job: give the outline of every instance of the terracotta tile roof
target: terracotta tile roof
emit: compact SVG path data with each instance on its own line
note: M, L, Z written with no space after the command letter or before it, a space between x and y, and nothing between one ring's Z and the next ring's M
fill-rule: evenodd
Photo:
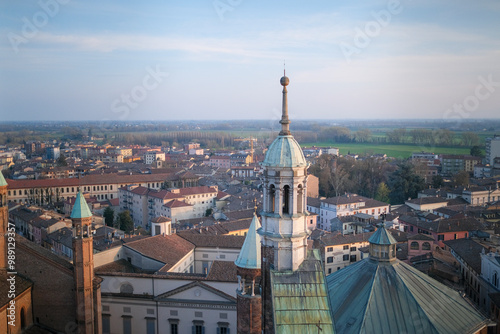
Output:
M348 195L344 195L331 198L322 199L321 202L337 205L349 204L361 202L365 202L370 199L356 194L350 194Z
M187 196L197 194L216 193L218 192L217 188L213 187L205 186L201 186L197 187L183 188L178 189L180 194L183 196Z
M325 246L341 245L348 244L364 242L368 242L368 239L372 236L374 232L370 232L368 233L343 235L341 234L329 234L324 236L320 239Z
M32 188L57 187L76 186L82 186L98 184L129 184L151 182L162 182L171 178L178 179L178 176L171 173L166 174L144 174L122 175L115 174L97 175L88 175L81 178L50 179L28 180L16 180L8 179L9 189Z
M180 201L176 199L173 200L168 202L169 203L164 204L164 206L170 208L180 207L184 207L193 206L189 204L182 201Z
M488 252L487 248L474 241L470 239L458 239L454 240L450 240L444 241L444 244L450 248L469 265L474 269L479 276L481 273L481 254L484 249L487 253Z
M209 272L205 280L212 281L236 282L237 282L237 268L233 261L219 261L217 260L213 262Z
M255 210L253 208L251 209L240 210L236 211L224 212L224 214L227 218L228 220L233 221L244 219L252 219Z
M180 231L177 235L185 239L197 247L210 247L231 248L240 249L244 242L245 238L244 236L226 235L207 235L201 234L199 235L187 232L188 231Z
M170 235L168 236L159 235L135 241L124 244L124 246L134 250L143 255L163 263L165 263L165 267L169 269L195 248L193 244L185 239L180 237L177 235Z
M230 196L231 196L231 195L225 192L221 191L219 191L216 198L219 200L225 197Z
M307 197L307 205L315 207L320 208L321 202L322 201L318 198L311 197Z

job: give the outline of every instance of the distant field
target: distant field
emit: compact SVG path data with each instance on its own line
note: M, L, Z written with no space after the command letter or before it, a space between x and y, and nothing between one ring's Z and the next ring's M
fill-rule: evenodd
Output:
M385 145L365 143L337 143L319 142L317 143L301 143L301 147L322 146L327 146L335 147L340 149L340 154L344 155L349 153L354 154L363 154L367 153L380 154L387 154L387 156L398 158L409 158L413 152L419 152L421 151L432 152L436 154L470 154L470 148L444 147L434 147L404 144L396 145L398 144L391 144Z

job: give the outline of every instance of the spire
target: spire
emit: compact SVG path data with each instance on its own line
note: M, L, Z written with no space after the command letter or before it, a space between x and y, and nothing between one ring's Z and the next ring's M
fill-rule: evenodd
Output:
M4 177L2 172L0 170L0 186L6 186L8 185Z
M290 121L288 117L288 110L287 93L287 89L286 87L289 83L289 79L285 74L285 68L284 70L284 75L280 80L280 82L283 87L283 89L282 116L280 123L282 125L282 129L280 133L278 134L281 136L289 135L291 134L289 128Z
M236 266L241 268L254 269L261 269L261 236L257 234L257 230L261 227L259 220L255 214L254 215L246 237L243 245L236 261L235 262Z
M92 213L88 206L86 201L84 197L81 192L78 192L70 217L73 218L87 218L92 216Z

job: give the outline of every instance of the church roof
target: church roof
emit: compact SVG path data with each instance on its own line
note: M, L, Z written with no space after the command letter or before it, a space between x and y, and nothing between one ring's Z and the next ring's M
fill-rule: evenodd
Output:
M332 313L336 331L340 333L440 333L474 333L486 325L488 320L465 301L458 292L453 290L431 278L418 270L400 261L382 262L370 259L365 259L349 266L330 275L326 278Z
M259 220L255 214L254 215L244 242L238 257L235 262L236 265L241 268L256 269L261 269L261 236L256 232L261 226Z
M6 186L8 185L4 177L2 172L0 170L0 186Z
M92 213L88 206L86 201L84 197L81 192L78 192L70 217L73 218L87 218L92 216Z
M277 167L306 167L307 165L303 152L298 143L293 136L289 135L279 135L273 142L270 146L266 154L264 161L262 162L262 166Z
M275 334L294 333L315 334L319 332L323 334L335 333L334 332L328 297L328 293L320 255L317 250L308 251L308 256L296 271L271 271L271 280L274 315Z

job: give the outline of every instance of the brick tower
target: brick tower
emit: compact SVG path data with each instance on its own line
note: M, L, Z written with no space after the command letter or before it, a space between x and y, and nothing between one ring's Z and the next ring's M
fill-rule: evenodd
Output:
M93 334L97 332L94 326L94 293L93 282L94 278L93 255L93 239L91 230L92 214L81 192L78 192L71 214L73 229L73 255L74 277L76 292L76 306L77 304L76 316L79 334Z
M6 235L8 228L8 216L7 193L7 189L8 185L3 176L2 172L0 170L0 271L7 271L7 260Z
M262 322L261 318L262 310L262 302L260 285L261 281L261 238L256 231L260 227L260 223L255 213L243 245L236 262L239 287L237 291L237 333L246 334L260 334L262 331Z
M282 128L278 136L270 146L262 163L263 171L263 209L261 213L262 221L262 227L258 232L262 238L262 283L263 307L262 312L264 333L274 333L273 307L271 281L271 275L273 271L284 272L297 270L307 256L307 240L308 232L306 220L308 214L306 210L307 178L307 163L300 146L291 134L289 127L290 121L288 117L287 88L290 79L284 75L280 81L283 88L283 99L281 124Z

